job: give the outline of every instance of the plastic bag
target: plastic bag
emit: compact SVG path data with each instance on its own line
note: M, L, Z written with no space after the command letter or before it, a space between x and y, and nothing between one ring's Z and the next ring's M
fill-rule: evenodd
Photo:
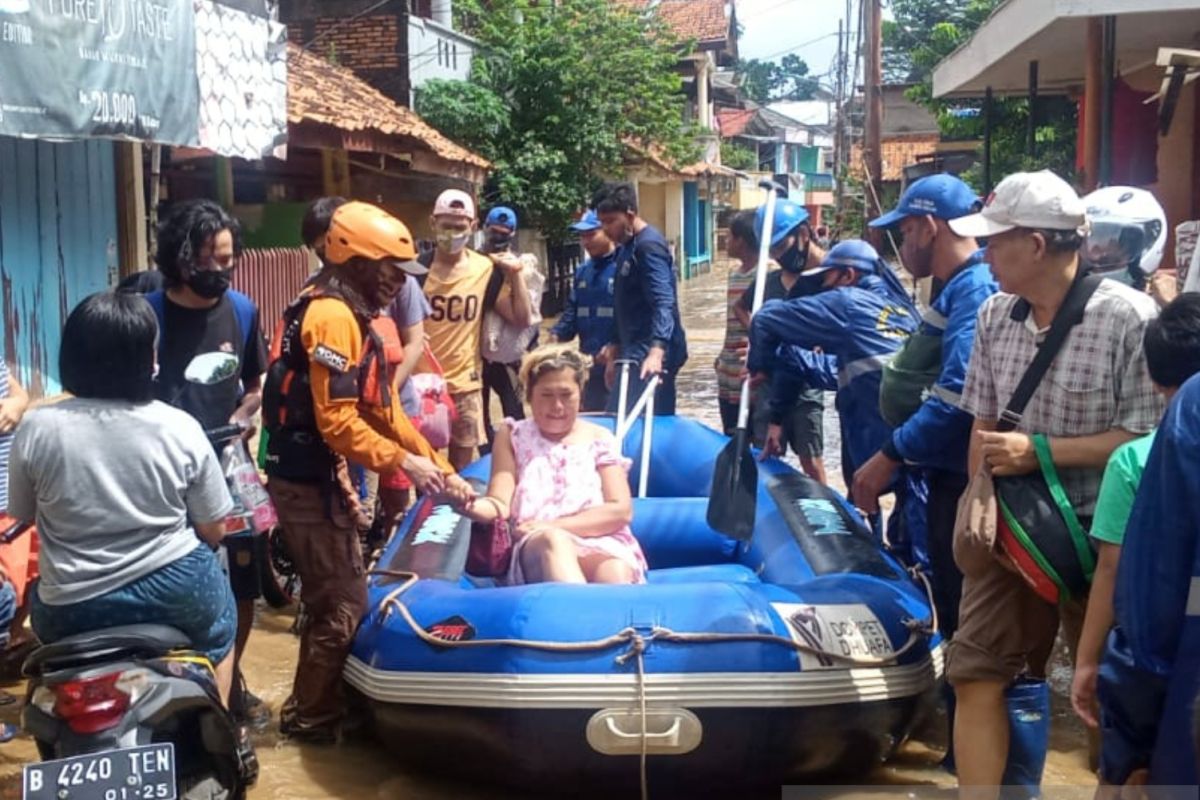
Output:
M255 533L263 533L278 525L278 516L244 441L239 439L225 446L222 457L222 468L235 504L235 510L229 515L229 519L244 518Z
M538 269L538 262L535 256L526 253L520 257L523 266L522 272L534 314L532 324L524 328L512 325L496 311L490 310L484 316L481 346L483 357L489 362L507 364L519 362L524 356L537 333L542 318L539 311L545 279Z
M412 420L417 429L433 448L442 449L450 445L452 423L458 416L440 365L427 345L425 356L433 369L429 372L417 373L410 376L410 380L417 398L419 410Z

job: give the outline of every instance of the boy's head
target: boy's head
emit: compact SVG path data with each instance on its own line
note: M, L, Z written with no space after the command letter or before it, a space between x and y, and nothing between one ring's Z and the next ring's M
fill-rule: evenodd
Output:
M1162 310L1157 318L1148 323L1143 342L1149 374L1157 389L1170 399L1189 378L1200 372L1200 293L1184 293Z

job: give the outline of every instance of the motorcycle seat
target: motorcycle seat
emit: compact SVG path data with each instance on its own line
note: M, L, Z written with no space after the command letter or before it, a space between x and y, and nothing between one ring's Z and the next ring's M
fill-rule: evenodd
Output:
M176 628L155 624L137 624L100 629L70 636L38 648L27 658L23 669L26 675L31 676L70 665L95 661L108 660L121 656L136 657L149 657L161 655L174 650L189 648L191 644L187 636Z

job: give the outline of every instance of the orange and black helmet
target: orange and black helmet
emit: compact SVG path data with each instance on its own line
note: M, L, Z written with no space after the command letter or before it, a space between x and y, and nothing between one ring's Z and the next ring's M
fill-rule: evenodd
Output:
M421 275L427 273L427 268L417 262L417 251L414 238L403 223L379 207L361 201L352 201L338 207L332 218L327 235L324 259L331 264L343 264L357 256L372 261L390 260L410 275Z

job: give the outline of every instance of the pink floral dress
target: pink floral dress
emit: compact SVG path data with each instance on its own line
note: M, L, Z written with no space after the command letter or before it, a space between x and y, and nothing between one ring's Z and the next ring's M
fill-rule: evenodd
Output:
M615 437L603 430L599 439L585 443L556 442L543 437L533 420L516 421L505 419L511 433L517 472L512 507L513 521L518 524L531 520L551 521L602 504L604 500L599 468L618 464L628 471L631 462L620 454ZM600 536L572 536L580 555L602 553L625 562L633 569L638 583L645 582L646 560L629 526L613 533ZM524 583L520 562L522 540L515 547L506 583L511 585Z

